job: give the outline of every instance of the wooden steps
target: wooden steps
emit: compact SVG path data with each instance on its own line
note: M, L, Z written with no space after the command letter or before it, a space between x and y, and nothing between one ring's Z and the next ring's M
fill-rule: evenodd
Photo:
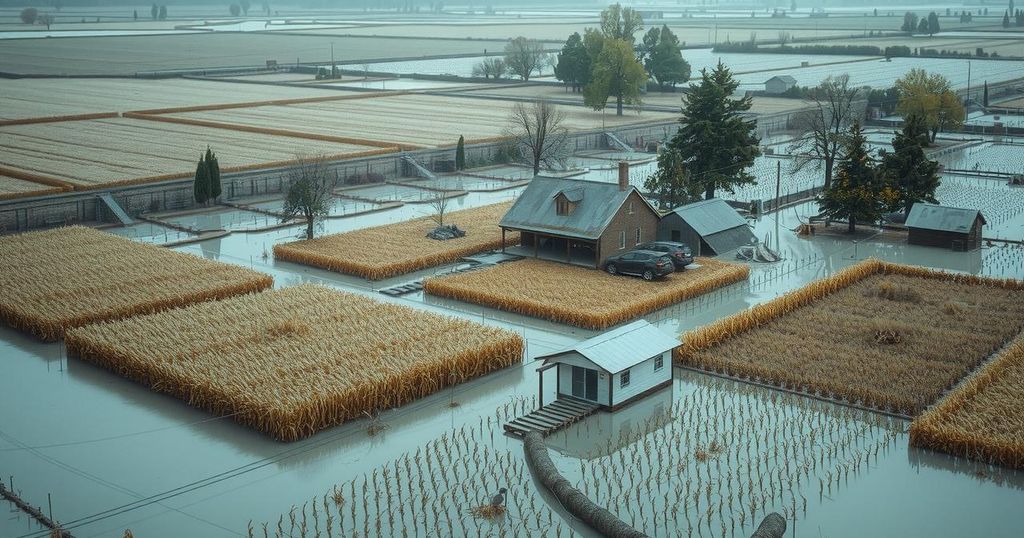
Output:
M594 413L599 408L598 404L570 397L561 396L553 402L514 420L504 425L505 431L513 435L520 437L531 431L535 431L545 436L558 430L566 427Z

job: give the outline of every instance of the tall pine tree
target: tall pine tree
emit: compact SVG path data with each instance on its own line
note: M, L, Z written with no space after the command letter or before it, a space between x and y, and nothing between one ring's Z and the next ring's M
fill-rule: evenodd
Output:
M892 142L893 152L883 151L879 171L887 182L898 191L898 199L891 210L901 210L908 215L914 203L922 201L936 203L935 193L941 181L938 173L939 163L927 158L923 149L928 145L928 130L923 118L913 114L905 119L902 130L896 134Z
M200 204L204 204L210 199L210 176L207 164L205 159L205 155L201 153L195 174L194 181L194 198L196 203Z
M209 179L209 198L216 202L222 193L222 189L219 164L215 155L208 146L205 156L205 160Z
M886 209L894 205L899 196L897 192L886 184L883 176L879 174L874 163L868 154L865 137L859 123L855 121L846 140L844 157L839 164L831 185L820 194L818 199L821 210L831 219L848 221L848 233L855 233L857 223L871 223L879 221Z
M456 170L460 171L464 170L466 165L465 160L465 145L464 136L460 135L456 146L455 163Z
M669 144L670 149L677 151L687 172L687 181L696 182L706 199L714 198L716 190L723 189L731 193L735 186L755 183L755 177L746 171L760 154L755 121L746 119L741 114L750 109L752 102L750 96L736 99L732 97L739 85L733 78L729 69L720 62L713 71L702 70L700 83L691 85L689 94L683 97L683 107L680 121L682 125Z

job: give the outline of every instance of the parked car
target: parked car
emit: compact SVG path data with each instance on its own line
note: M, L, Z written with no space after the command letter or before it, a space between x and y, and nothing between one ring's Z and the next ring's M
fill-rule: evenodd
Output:
M670 256L676 269L681 270L686 266L693 263L694 259L690 248L687 244L679 242L663 241L652 241L637 246L635 250L646 250L664 253Z
M662 252L639 250L632 250L621 254L610 257L604 262L604 269L610 274L626 274L639 276L648 281L674 273L675 268L671 258Z

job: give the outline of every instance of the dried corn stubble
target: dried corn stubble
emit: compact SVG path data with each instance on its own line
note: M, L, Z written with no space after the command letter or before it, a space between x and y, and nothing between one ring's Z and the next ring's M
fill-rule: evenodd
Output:
M443 388L521 361L523 340L515 333L316 286L304 285L115 322L95 325L69 332L67 338L68 352L214 413L232 414L235 420L281 440L292 441L375 410L399 406Z
M910 441L912 445L1018 469L1024 469L1024 416L1020 412L1020 404L1024 399L1024 340L1017 340L976 375L949 394L937 405L915 419L910 428Z
M99 321L120 318L263 290L274 284L270 276L254 271L138 242L85 227L67 227L0 238L0 319L12 326L47 341L58 340L67 329Z
M445 214L446 224L453 224L467 232L465 237L441 241L427 238L426 234L437 226L430 217L279 245L274 248L275 259L308 265L337 272L356 275L372 280L379 280L455 261L461 257L501 247L501 230L497 224L512 204L501 203ZM514 245L519 243L519 235L510 233L506 235L506 244Z
M908 415L917 414L1021 330L1023 282L953 274L869 260L782 297L683 335L683 346L676 351L676 361L685 364ZM876 334L899 334L899 338L876 339ZM961 305L954 311L947 307L952 302Z
M425 291L431 294L590 329L602 329L747 278L750 267L707 258L699 258L697 267L674 273L662 280L650 282L622 276L613 276L597 270L535 259L527 259L478 271L428 279L424 284Z

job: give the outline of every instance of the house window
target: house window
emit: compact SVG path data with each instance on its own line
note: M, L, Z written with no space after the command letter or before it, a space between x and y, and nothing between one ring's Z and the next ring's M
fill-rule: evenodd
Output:
M634 209L633 202L634 201L630 200L628 206L628 214L632 214L634 213Z
M635 244L638 245L642 242L642 230L641 226L636 228L635 239Z
M627 369L621 373L620 378L620 389L628 386L630 382L630 370Z
M625 249L626 245L626 232L623 230L624 231L620 231L619 244L619 249Z
M564 216L569 214L570 210L569 205L569 201L565 198L560 196L556 200L556 211L558 215Z
M657 371L661 370L663 367L663 357L664 356L660 355L655 358L654 363L654 370Z

